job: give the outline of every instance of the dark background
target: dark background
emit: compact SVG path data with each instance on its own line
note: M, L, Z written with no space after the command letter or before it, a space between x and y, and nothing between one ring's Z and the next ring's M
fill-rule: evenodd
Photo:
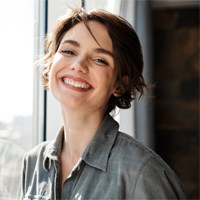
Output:
M154 8L152 11L154 44L154 67L156 84L155 93L155 134L156 143L155 141L156 152L161 155L177 174L183 183L188 199L200 199L199 190L199 48L200 44L199 39L199 6L194 7L180 8Z

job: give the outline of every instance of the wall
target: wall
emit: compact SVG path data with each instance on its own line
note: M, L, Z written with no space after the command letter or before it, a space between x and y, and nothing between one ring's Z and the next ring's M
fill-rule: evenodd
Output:
M155 98L155 114L156 150L169 164L179 176L184 185L188 199L199 199L199 116L199 37L199 7L182 8L153 8L154 53L155 83L156 81Z

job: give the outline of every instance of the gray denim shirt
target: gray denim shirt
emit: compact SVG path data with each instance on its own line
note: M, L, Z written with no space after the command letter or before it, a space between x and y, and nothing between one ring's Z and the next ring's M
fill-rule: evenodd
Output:
M109 115L107 115L98 129L93 139L86 149L81 157L80 161L66 180L62 188L60 182L61 162L60 157L63 138L63 127L59 132L54 141L42 143L26 154L24 161L23 171L22 192L22 199L38 199L42 200L53 199L75 199L79 200L94 199L98 200L103 199L113 200L122 199L185 199L184 190L178 178L166 163L156 154L151 150L145 147L129 135L119 132L119 124Z

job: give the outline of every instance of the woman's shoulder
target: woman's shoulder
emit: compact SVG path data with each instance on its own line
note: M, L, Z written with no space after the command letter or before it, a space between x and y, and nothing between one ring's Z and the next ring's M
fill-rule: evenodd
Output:
M44 141L46 142L42 142L34 147L30 150L25 153L25 160L27 160L32 159L30 160L36 159L36 161L39 157L43 156L42 157L44 156L44 152L45 152L47 147L50 142L48 141Z
M154 151L146 146L141 142L135 138L127 134L122 132L118 132L117 138L114 146L117 148L123 153L127 154L131 156L137 156L142 158L147 157L158 156Z
M184 189L178 177L171 167L154 151L144 145L136 139L124 133L119 132L114 146L113 147L113 160L120 156L120 165L124 166L119 168L123 169L123 174L128 174L127 178L132 177L130 181L132 182L130 191L134 195L136 199L144 199L146 198L144 194L148 194L152 199L156 196L161 198L161 197L165 196L165 193L171 195L174 199L176 195L182 198L180 199L185 199ZM152 192L156 195L151 196ZM155 190L159 189L159 192ZM173 192L176 191L176 194Z
M122 159L124 163L129 163L128 166L134 165L134 167L138 166L138 171L139 169L141 170L147 163L150 164L156 168L164 169L168 171L172 171L172 170L169 166L163 159L160 155L159 155L153 150L149 148L136 139L129 135L125 133L121 132L119 132L115 143L113 147L113 152L116 152Z

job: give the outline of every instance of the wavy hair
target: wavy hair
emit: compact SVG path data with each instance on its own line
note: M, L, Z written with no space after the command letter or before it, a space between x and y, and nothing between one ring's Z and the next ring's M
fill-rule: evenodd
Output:
M129 22L120 16L111 13L101 9L94 10L87 12L83 9L72 9L59 19L58 20L52 32L46 36L46 53L42 59L40 63L44 63L44 68L42 74L43 84L47 89L49 80L48 77L49 67L58 48L62 39L66 32L79 23L84 23L87 28L90 32L93 38L98 42L95 38L90 29L88 25L88 21L95 21L100 23L104 25L107 29L109 35L112 41L113 48L114 62L117 72L117 82L120 86L118 89L119 96L117 97L112 94L109 100L107 112L112 111L116 106L123 109L129 108L131 105L131 101L135 99L138 93L140 98L144 94L145 88L147 88L144 78L142 74L143 68L143 58L141 46L139 39L135 31Z

